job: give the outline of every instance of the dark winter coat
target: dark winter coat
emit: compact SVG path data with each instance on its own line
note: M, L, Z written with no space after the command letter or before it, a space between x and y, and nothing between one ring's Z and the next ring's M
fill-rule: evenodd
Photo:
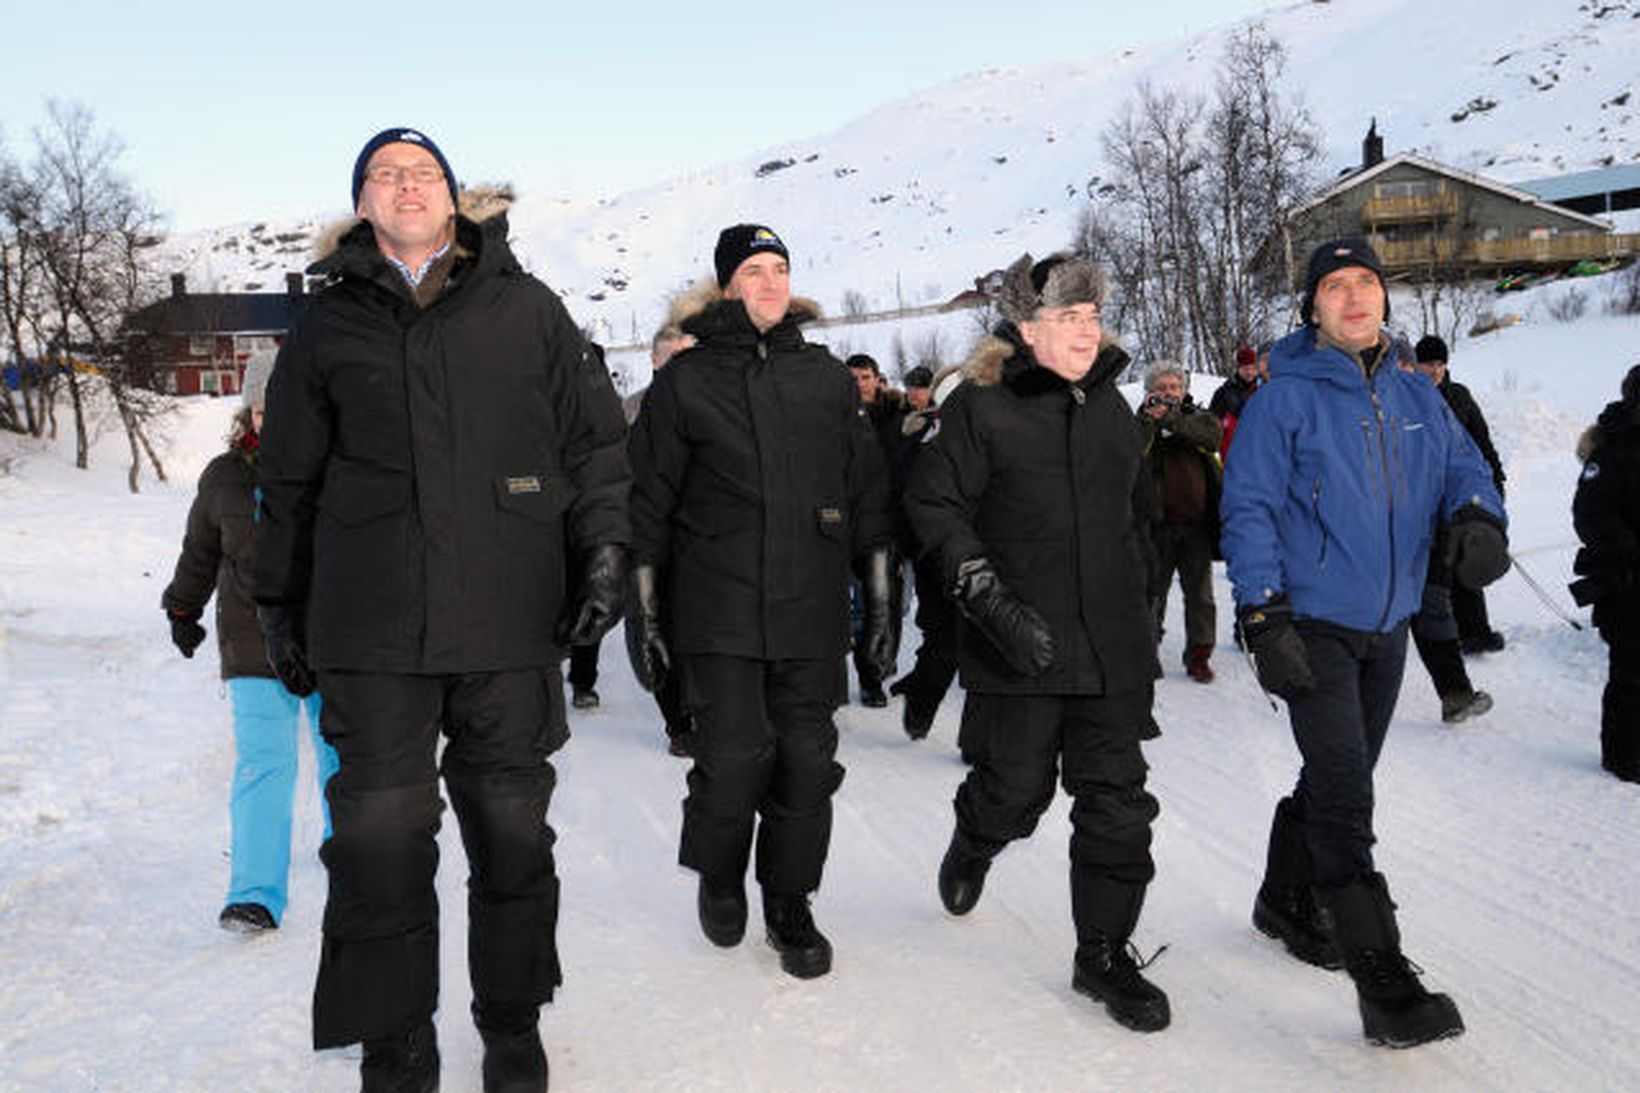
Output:
M1574 571L1581 579L1571 585L1579 604L1593 604L1593 620L1608 638L1621 627L1628 633L1640 632L1640 403L1612 402L1580 439L1577 453L1584 462L1572 505L1575 530L1583 545L1574 561Z
M938 408L931 403L921 410L907 410L900 422L900 435L889 457L889 472L894 508L894 531L896 545L902 555L910 560L920 553L906 512L904 494L917 457L938 425Z
M1157 420L1141 408L1135 416L1142 430L1153 491L1151 510L1154 524L1206 524L1216 537L1218 499L1222 489L1222 470L1217 454L1221 433L1220 423L1212 413L1202 411L1187 396L1183 403Z
M268 392L261 461L262 496L252 592L257 602L305 605L308 656L319 669L446 674L529 668L558 659L553 629L567 609L566 578L577 558L598 545L629 541L624 419L610 381L553 291L521 269L507 245L504 215L479 224L458 216L454 265L434 300L419 308L403 277L380 253L369 223L357 222L309 272L328 278L281 348Z
M1473 440L1491 470L1494 483L1501 495L1506 477L1501 460L1491 440L1487 423L1479 406L1466 386L1452 381L1449 373L1438 387L1444 399L1458 421Z
M813 305L795 300L784 321L760 335L739 300L725 300L714 282L697 287L681 327L699 340L656 373L631 434L628 448L633 469L634 561L661 571L671 616L673 652L771 660L829 658L846 653L849 639L848 577L852 559L890 540L888 482L882 454L849 371L822 346L805 343L798 324L814 316Z
M1209 412L1219 418L1222 424L1227 417L1232 418L1238 417L1243 411L1247 401L1263 383L1263 379L1260 375L1250 382L1243 380L1238 373L1232 375L1222 383L1214 392L1208 407Z
M1038 364L1010 323L980 342L965 367L966 379L941 405L938 432L917 458L905 499L916 539L938 562L946 589L954 587L961 562L987 557L1008 589L1044 617L1053 639L1056 658L1044 674L1031 679L1013 672L984 636L963 620L959 656L963 685L972 692L1049 695L1108 694L1148 685L1160 675L1147 603L1153 562L1149 536L1149 478L1143 460L1143 437L1126 400L1114 386L1129 357L1116 344L1105 345L1088 374L1073 384Z
M1270 356L1271 380L1246 406L1239 425L1234 456L1227 462L1221 510L1223 551L1238 607L1257 605L1285 592L1296 617L1321 620L1356 631L1388 632L1419 609L1435 527L1466 505L1476 505L1503 519L1503 505L1477 448L1425 378L1381 362L1368 375L1359 359L1339 348L1317 343L1317 329L1306 327L1277 342Z
M162 596L162 607L173 614L200 614L214 593L216 598L214 623L222 678L273 677L250 595L256 476L254 451L238 447L215 457L202 472L189 514L181 551L171 581Z

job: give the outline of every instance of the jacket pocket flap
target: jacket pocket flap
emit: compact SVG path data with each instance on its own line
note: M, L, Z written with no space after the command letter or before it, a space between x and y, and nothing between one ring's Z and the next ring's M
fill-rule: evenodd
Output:
M342 525L358 525L409 509L410 483L405 476L353 471L342 471L331 475L327 480L318 500L318 509L330 519Z

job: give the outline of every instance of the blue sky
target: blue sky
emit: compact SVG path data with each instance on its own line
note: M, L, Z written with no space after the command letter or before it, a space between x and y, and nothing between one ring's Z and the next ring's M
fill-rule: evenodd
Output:
M509 180L528 192L607 196L835 128L878 104L968 73L1063 58L1095 58L1129 46L1208 29L1270 7L1270 0L1147 0L1141 3L880 2L656 4L614 0L576 4L398 3L292 0L256 5L185 0L157 5L49 0L7 17L0 80L0 139L13 158L27 158L48 97L82 103L127 146L121 164L177 230L344 210L351 162L367 136L389 125L420 126L438 141L463 180Z

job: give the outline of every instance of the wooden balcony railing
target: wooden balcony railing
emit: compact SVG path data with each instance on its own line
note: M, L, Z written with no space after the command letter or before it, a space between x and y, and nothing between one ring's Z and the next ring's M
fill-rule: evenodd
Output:
M1569 264L1585 259L1640 258L1640 234L1590 234L1557 235L1540 239L1456 240L1442 237L1409 241L1371 240L1387 269L1394 271L1426 267L1431 264L1494 267Z
M1455 216L1459 210L1458 195L1454 192L1441 192L1436 194L1400 196L1376 196L1368 199L1362 209L1361 216L1364 225L1421 220L1444 220Z

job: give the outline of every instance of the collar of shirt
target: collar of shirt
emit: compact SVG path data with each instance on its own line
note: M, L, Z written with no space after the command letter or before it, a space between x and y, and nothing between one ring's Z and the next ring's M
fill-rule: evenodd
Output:
M412 288L418 287L428 271L436 261L449 251L451 244L447 242L430 254L427 258L417 269L413 270L405 263L397 258L390 255L384 255L388 262L401 273Z

